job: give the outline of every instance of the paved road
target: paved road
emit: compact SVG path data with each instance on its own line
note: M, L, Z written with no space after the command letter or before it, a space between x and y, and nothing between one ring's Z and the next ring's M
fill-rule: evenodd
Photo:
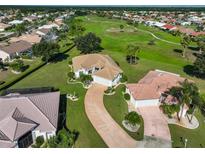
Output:
M134 140L114 121L105 108L103 102L103 98L104 90L107 88L98 84L93 84L88 90L85 97L85 103L84 101L85 106L85 110L88 117L94 127L99 134L107 145L108 147L113 148L132 148L137 147L137 141Z

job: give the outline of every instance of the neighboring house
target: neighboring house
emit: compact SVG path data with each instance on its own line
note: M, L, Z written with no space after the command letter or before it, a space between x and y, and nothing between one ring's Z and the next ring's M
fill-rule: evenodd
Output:
M12 20L14 21L10 21L8 24L12 25L16 25L21 24L25 21L22 20Z
M39 34L37 35L43 36L47 35L50 31L50 29L48 28L40 28L42 29L38 29L36 32L36 34Z
M54 23L56 22L49 22L49 24L41 26L41 27L38 28L40 29L44 29L42 28L46 29L50 29L55 28L59 29L60 27L61 26L57 24L58 22ZM60 23L61 22L59 22L59 23Z
M17 56L19 56L24 53L31 53L32 45L31 43L24 41L17 41L19 42L15 42L10 44L6 46L0 46L0 57L3 61L8 60L10 61L11 60Z
M162 29L171 31L176 29L178 27L168 24L165 25L161 27Z
M24 17L23 20L26 21L32 22L38 19L38 17L36 16L26 16L28 17Z
M97 83L107 86L112 86L116 85L119 81L121 77L121 73L123 72L119 67L108 55L98 54L87 54L89 55L84 55L75 57L72 59L73 65L73 69L76 77L79 78L81 73L84 74L88 74L92 75L93 79L94 82Z
M168 95L165 94L166 91L175 86L179 86L179 82L183 82L185 79L181 77L177 74L174 74L172 73L159 70L154 70L156 71L151 71L143 78L137 83L131 84L127 84L126 87L126 93L129 93L131 97L130 96L130 101L136 108L138 107L155 106L159 106L163 100L164 103L164 101L169 104L174 104L178 103L172 96ZM185 115L187 108L185 108L183 112L183 115Z
M10 27L12 26L7 24L1 23L0 24L0 32L7 30L5 29Z
M55 136L57 131L58 123L59 104L60 98L60 92L50 92L48 93L44 93L26 94L20 95L22 94L16 94L5 96L0 96L0 148L10 148L17 147L22 148L29 147L33 143L34 143L37 137L42 136L46 140L53 136Z
M40 43L42 38L42 37L34 33L30 34L24 34L18 37L14 37L10 38L9 42L11 43L20 41L23 40L21 41L26 41L32 44L32 45L35 44Z

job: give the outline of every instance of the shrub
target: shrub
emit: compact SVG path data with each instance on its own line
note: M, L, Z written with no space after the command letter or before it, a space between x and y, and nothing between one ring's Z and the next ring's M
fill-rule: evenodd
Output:
M67 77L68 75L69 80L72 80L70 79L74 80L75 78L75 73L73 72L68 72Z
M123 83L127 81L128 79L126 75L122 74L122 76L120 80L121 83Z
M15 71L22 72L26 69L25 68L24 64L22 60L16 59L18 60L16 60L10 64L10 67Z
M0 85L4 84L5 82L4 81L0 81Z
M104 92L107 94L114 92L116 90L112 87L108 87Z
M40 146L44 143L44 139L43 136L38 136L36 139L36 147L42 147Z
M171 118L174 113L179 112L180 108L180 106L175 104L170 105L166 104L164 104L160 106L162 109L164 113L164 114L169 115L167 116Z
M72 61L71 60L67 62L69 63L67 64L72 65Z
M80 81L84 83L85 84L90 84L93 80L92 76L90 75L80 74Z
M137 112L133 111L131 113L130 111L127 115L126 113L125 120L127 120L131 125L135 126L136 124L140 124L141 120L140 117Z
M130 101L130 95L127 93L124 94L124 99L128 101L129 99Z

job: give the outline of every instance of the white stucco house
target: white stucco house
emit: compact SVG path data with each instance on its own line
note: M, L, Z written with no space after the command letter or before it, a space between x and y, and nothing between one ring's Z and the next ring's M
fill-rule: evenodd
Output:
M56 135L58 124L59 105L60 99L60 92L50 92L46 93L22 94L9 95L7 96L1 96L0 99L0 148L24 148L28 147L35 142L36 138L40 136L44 138L45 141L51 137Z
M73 58L72 60L73 70L75 74L76 78L79 78L81 73L84 74L88 74L92 75L93 79L93 82L101 84L110 87L115 85L119 83L121 76L122 72L123 72L119 67L108 55L98 54L89 54L85 55L79 56Z
M178 86L179 82L183 82L185 79L181 77L177 74L172 73L159 70L154 70L156 71L151 71L141 79L138 83L128 84L126 86L126 93L130 94L130 103L137 107L158 106L164 101L166 101L166 103L173 104L177 104L176 99L167 94L165 97L164 93L169 89L174 86ZM183 115L184 117L188 108L184 108Z

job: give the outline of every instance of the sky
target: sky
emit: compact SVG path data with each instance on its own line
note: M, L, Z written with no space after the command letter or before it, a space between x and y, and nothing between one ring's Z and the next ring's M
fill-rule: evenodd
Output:
M0 0L0 5L191 5L189 6L196 5L205 5L205 0Z

